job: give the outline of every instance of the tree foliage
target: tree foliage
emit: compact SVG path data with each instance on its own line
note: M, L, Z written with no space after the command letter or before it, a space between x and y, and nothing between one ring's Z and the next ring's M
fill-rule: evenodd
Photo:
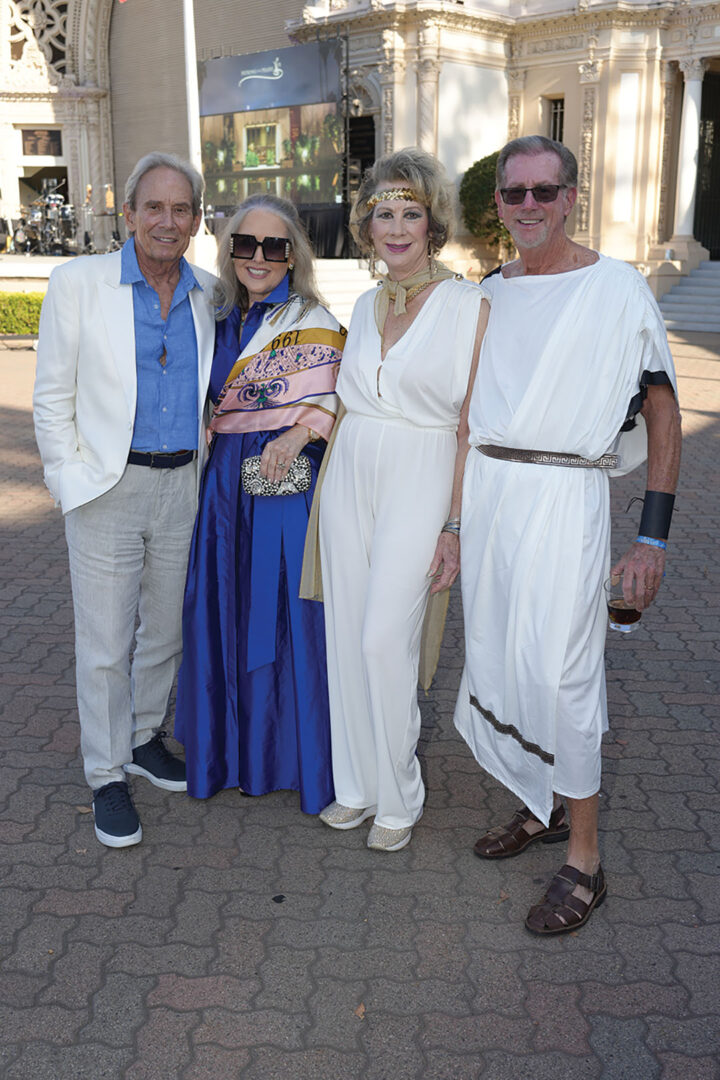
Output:
M465 223L471 234L492 247L509 247L512 243L510 235L499 220L494 199L496 167L499 151L480 159L467 169L462 179L459 190L459 197Z

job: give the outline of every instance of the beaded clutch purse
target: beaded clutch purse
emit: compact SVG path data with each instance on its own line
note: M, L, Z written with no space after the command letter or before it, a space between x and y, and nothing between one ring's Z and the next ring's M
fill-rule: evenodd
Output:
M309 490L312 477L310 458L300 453L297 458L291 463L284 478L277 482L268 480L260 475L260 456L253 456L245 459L242 464L241 477L243 489L246 494L257 496L289 495L303 493Z

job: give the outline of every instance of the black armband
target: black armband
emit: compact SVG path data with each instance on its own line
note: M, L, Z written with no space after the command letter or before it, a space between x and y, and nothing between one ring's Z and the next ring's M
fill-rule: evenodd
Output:
M668 537L675 499L675 495L663 492L646 490L639 529L641 535L664 540Z

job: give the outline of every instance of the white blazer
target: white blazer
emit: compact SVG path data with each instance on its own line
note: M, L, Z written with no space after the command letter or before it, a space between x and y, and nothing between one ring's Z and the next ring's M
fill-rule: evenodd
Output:
M135 422L137 383L132 284L121 284L121 251L108 254L78 257L52 271L41 313L33 407L36 437L44 468L45 484L64 513L97 497L117 484L126 467ZM191 267L203 290L194 288L189 294L196 334L198 361L198 478L205 453L205 404L214 347L215 325L212 297L215 277L195 266Z

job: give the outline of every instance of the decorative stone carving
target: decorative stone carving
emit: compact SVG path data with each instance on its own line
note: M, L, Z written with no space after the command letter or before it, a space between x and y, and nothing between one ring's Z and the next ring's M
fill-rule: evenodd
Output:
M514 94L509 97L508 120L508 140L518 138L520 131L521 103L522 99L520 95Z
M661 79L664 88L663 97L663 128L661 162L659 184L658 211L656 237L657 243L662 243L669 237L669 229L667 221L668 211L668 193L671 159L672 133L674 113L676 66L670 62L664 62L661 67Z
M67 171L66 199L78 207L84 201L87 184L92 183L98 210L104 184L114 184L112 129L109 102L109 27L115 0L1 0L4 56L0 64L0 93L4 107L18 114L22 120L32 114L33 125L58 124L62 129L63 156ZM9 190L3 194L12 202L15 193Z
M392 83L385 84L382 89L382 130L383 152L390 153L393 149L393 113L394 87Z
M424 23L419 27L418 36L419 51L423 52L429 50L436 53L439 41L439 27L436 21L431 20Z
M404 49L404 39L396 23L382 29L381 44L384 60L376 66L381 90L381 143L384 154L393 150L393 119L396 83L402 78L405 70Z
M574 34L561 37L540 39L541 40L531 40L525 43L525 51L526 55L542 55L550 53L577 50L584 48L585 40L583 34Z
M366 84L364 77L364 69L353 69L350 73L350 78L348 94L351 115L356 116L368 115L378 111L372 95Z
M386 62L378 65L378 71L381 94L381 140L384 154L390 152L393 147L393 122L395 79L395 70L392 62Z
M602 62L595 57L595 53L598 43L598 38L596 30L592 29L588 35L587 39L588 59L579 64L578 68L581 84L594 83L598 82L601 76Z
M6 0L9 10L9 32L11 52L11 66L22 64L28 46L33 39L50 67L59 75L66 74L66 38L67 0Z
M507 69L506 76L508 83L508 87L511 94L514 93L519 94L524 90L526 82L527 73L526 69Z
M702 81L708 64L702 59L696 58L686 58L680 60L678 65L683 74L684 80L686 82L695 80Z
M382 48L385 61L395 63L402 59L404 48L404 39L397 28L393 26L384 28L382 32Z
M596 83L600 80L601 72L602 62L594 59L583 62L578 67L581 84Z
M508 138L513 139L519 136L522 108L522 93L525 87L527 74L526 69L519 69L511 67L506 72L509 93L508 104Z
M590 202L596 98L597 91L595 85L590 85L585 87L583 94L583 103L582 122L578 160L578 190L576 219L577 223L577 232L581 234L588 234L589 227Z

